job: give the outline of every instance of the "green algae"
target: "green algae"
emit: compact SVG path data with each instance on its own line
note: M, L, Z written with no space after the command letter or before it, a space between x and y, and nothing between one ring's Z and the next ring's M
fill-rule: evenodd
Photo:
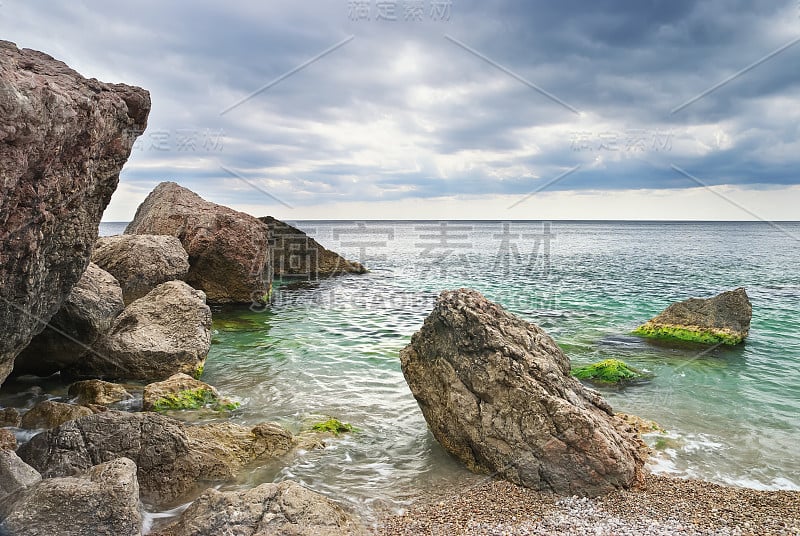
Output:
M744 338L721 330L713 330L709 329L705 330L686 327L675 326L657 325L646 323L635 329L632 333L644 337L660 339L674 339L705 344L718 344L735 345L740 343Z
M579 379L611 384L615 384L640 378L643 376L642 372L629 366L621 360L615 359L607 359L596 363L580 367L573 368L572 375Z
M355 428L349 423L343 423L336 419L332 418L325 421L317 423L312 426L312 430L320 432L329 432L338 435L342 433L354 432Z
M173 394L166 395L158 399L153 405L153 409L158 412L182 410L195 410L208 407L216 411L232 411L238 408L240 404L236 402L218 398L212 390L200 387L200 388L184 390Z
M202 377L204 370L204 364L199 364L195 370L193 377L198 380Z

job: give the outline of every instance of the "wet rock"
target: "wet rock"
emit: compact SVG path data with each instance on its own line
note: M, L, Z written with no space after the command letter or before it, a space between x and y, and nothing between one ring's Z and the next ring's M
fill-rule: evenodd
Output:
M123 298L126 305L144 296L160 284L171 280L185 280L189 269L188 256L177 237L164 235L122 235L102 237L97 240L91 260L114 276L122 288Z
M50 429L72 420L85 416L94 414L92 410L83 406L64 403L47 400L38 403L24 414L21 419L20 427L27 429Z
M494 473L522 486L564 494L596 495L640 484L644 477L644 461L639 450L641 439L617 429L610 406L595 392L586 388L570 374L570 362L554 341L539 327L515 317L474 290L462 290L441 292L434 309L400 355L403 373L435 438L472 471Z
M80 280L72 289L65 302L43 331L33 338L31 342L15 361L14 374L32 374L40 376L47 376L59 371L68 369L80 361L87 354L96 352L95 344L110 328L114 320L124 309L121 289L116 279L94 263L90 263Z
M277 484L269 483L244 491L222 492L209 488L184 512L176 523L154 533L155 536L215 536L221 534L232 534L254 536L279 534L301 536L338 536L364 534L357 520L347 513L335 502L294 482L286 481Z
M359 263L345 259L336 253L325 248L303 231L270 216L258 218L269 227L274 245L272 249L272 262L274 277L285 279L293 279L315 280L319 278L350 273L359 274L367 273L367 269Z
M734 345L743 341L748 335L752 314L752 307L744 288L740 287L732 291L727 291L708 299L691 298L671 305L661 313L634 330L634 334L661 339L676 339L709 344L723 344Z
M199 426L185 425L173 419L154 413L129 413L110 410L73 421L37 435L18 449L19 456L47 478L79 474L94 465L123 456L136 461L142 500L155 505L173 504L177 500L186 498L204 482L231 479L247 464L272 458L287 453L295 444L290 433L277 425L267 424L249 428L226 422Z
M139 488L136 475L136 465L131 459L119 458L90 468L86 473L79 476L46 479L30 487L21 493L0 525L0 532L11 535L41 536L64 535L88 536L92 535L139 536L142 530L142 519L139 500Z
M193 374L203 365L211 345L211 312L205 301L205 295L181 281L171 281L160 285L145 296L127 306L114 322L111 329L97 345L97 351L87 355L81 362L69 370L69 374L80 377L140 380L161 380L179 372Z
M268 294L271 284L268 247L269 233L267 226L254 217L217 204L206 201L193 192L173 182L163 182L156 187L138 208L134 219L126 229L125 234L143 234L170 235L178 238L189 255L190 268L186 280L191 286L205 292L209 303L250 303L254 300L260 300Z
M130 393L121 385L100 380L93 379L75 382L69 386L68 393L69 396L75 398L75 403L88 406L95 405L106 406L113 403L133 398L133 395Z
M0 41L0 177L0 276L0 383L11 373L15 358L58 310L85 270L98 232L98 223L117 185L120 171L129 156L136 137L145 129L150 107L150 96L145 90L121 84L106 84L93 79L86 79L63 63L41 52L18 48L12 42Z
M143 395L143 410L148 411L157 411L195 409L199 409L207 406L213 409L233 409L239 405L223 398L213 386L182 373L178 373L162 381L149 384L145 387Z

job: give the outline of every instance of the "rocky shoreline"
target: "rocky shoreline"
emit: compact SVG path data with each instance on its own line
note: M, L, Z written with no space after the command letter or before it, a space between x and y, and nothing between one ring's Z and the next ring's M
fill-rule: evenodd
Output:
M212 305L268 306L274 277L298 280L367 272L365 267L328 250L299 230L270 217L258 218L206 200L174 182L161 182L142 203L124 235L97 239L97 226L135 139L146 127L150 98L143 89L88 80L49 56L1 41L2 107L13 112L0 117L0 170L5 178L0 204L4 235L0 259L0 385L9 375L59 383L64 396L52 396L33 380L29 398L16 407L0 407L0 535L100 534L135 535L143 533L143 506L160 511L193 501L187 510L153 533L164 536L235 534L361 534L369 531L356 516L332 499L289 480L222 492L213 488L262 463L285 462L300 451L322 447L327 437L354 431L350 425L330 419L297 434L269 421L242 426L229 417L239 408L238 393L221 393L201 380L212 341ZM632 418L620 419L600 394L575 378L568 357L542 328L513 315L472 289L442 291L432 312L399 355L402 372L437 442L472 472L503 476L430 503L420 501L404 515L387 517L371 528L378 534L799 534L800 492L756 492L646 474L647 449ZM743 288L708 300L689 300L670 307L640 330L641 335L737 344L747 336L752 308Z

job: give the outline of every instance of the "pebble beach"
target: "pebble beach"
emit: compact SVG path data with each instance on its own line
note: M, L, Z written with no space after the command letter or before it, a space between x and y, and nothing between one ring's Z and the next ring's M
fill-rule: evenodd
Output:
M601 498L560 497L527 489L502 481L488 480L457 494L418 502L400 514L386 517L375 526L374 534L383 536L416 535L446 536L469 535L572 535L612 536L643 535L651 536L684 535L800 535L800 491L764 491L718 485L704 481L649 475L646 482L646 489L634 491L617 491Z

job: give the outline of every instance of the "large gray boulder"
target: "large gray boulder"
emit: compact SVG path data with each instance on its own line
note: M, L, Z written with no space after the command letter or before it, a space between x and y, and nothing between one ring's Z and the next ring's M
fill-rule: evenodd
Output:
M748 336L752 314L752 307L744 288L740 287L732 291L727 291L708 299L693 298L672 304L661 313L634 330L635 335L663 339L675 339L708 344L720 344L735 345L743 341Z
M402 370L432 432L441 445L473 471L499 475L522 486L564 494L598 495L618 488L629 488L642 483L644 461L639 450L641 443L635 435L619 430L611 408L597 393L586 388L570 375L570 361L554 341L539 327L515 317L474 290L463 289L441 293L433 310L400 354Z
M139 500L139 488L136 475L136 465L131 459L119 458L91 468L83 474L76 477L54 478L43 480L23 491L8 509L7 514L0 524L0 533L12 536L99 536L140 536L142 529L142 518Z
M133 302L117 317L108 333L96 344L96 351L86 355L83 360L68 370L70 376L138 380L161 380L179 372L192 375L202 368L211 345L211 313L202 291L195 290L182 281L170 281L160 285L145 296Z
M266 483L249 490L224 492L208 489L183 513L177 522L153 533L153 536L215 536L223 534L234 534L238 536L259 536L282 535L305 536L337 536L365 534L356 519L331 500L294 482L285 481L280 483Z
M91 262L79 281L72 289L62 306L43 331L34 337L31 342L17 357L14 369L14 374L32 374L40 376L47 376L59 371L67 369L79 362L85 355L96 352L95 345L102 336L110 329L113 322L124 309L122 292L116 278L95 264Z
M271 287L271 277L269 261L269 228L254 217L217 204L206 201L193 192L173 182L161 182L138 208L134 220L126 227L125 234L143 234L170 235L178 238L188 254L190 267L186 280L190 285L205 292L209 303L249 303L265 299Z
M145 129L150 107L149 93L142 89L120 84L108 84L85 78L64 64L41 52L19 48L13 43L0 40L0 207L0 384L11 371L15 358L58 310L85 270L97 235L99 221L117 185L120 171L129 156L134 141Z
M264 424L250 428L227 422L196 426L185 425L173 419L154 413L134 413L107 411L65 423L58 427L39 434L20 447L17 452L21 458L47 478L80 474L94 465L122 457L130 458L136 462L142 499L154 505L170 504L187 497L201 482L231 479L247 464L276 457L290 451L295 443L291 434L276 424Z
M176 237L163 235L119 235L98 238L91 260L114 276L121 286L124 301L126 305L144 296L160 284L168 281L185 279L189 270L188 255Z

